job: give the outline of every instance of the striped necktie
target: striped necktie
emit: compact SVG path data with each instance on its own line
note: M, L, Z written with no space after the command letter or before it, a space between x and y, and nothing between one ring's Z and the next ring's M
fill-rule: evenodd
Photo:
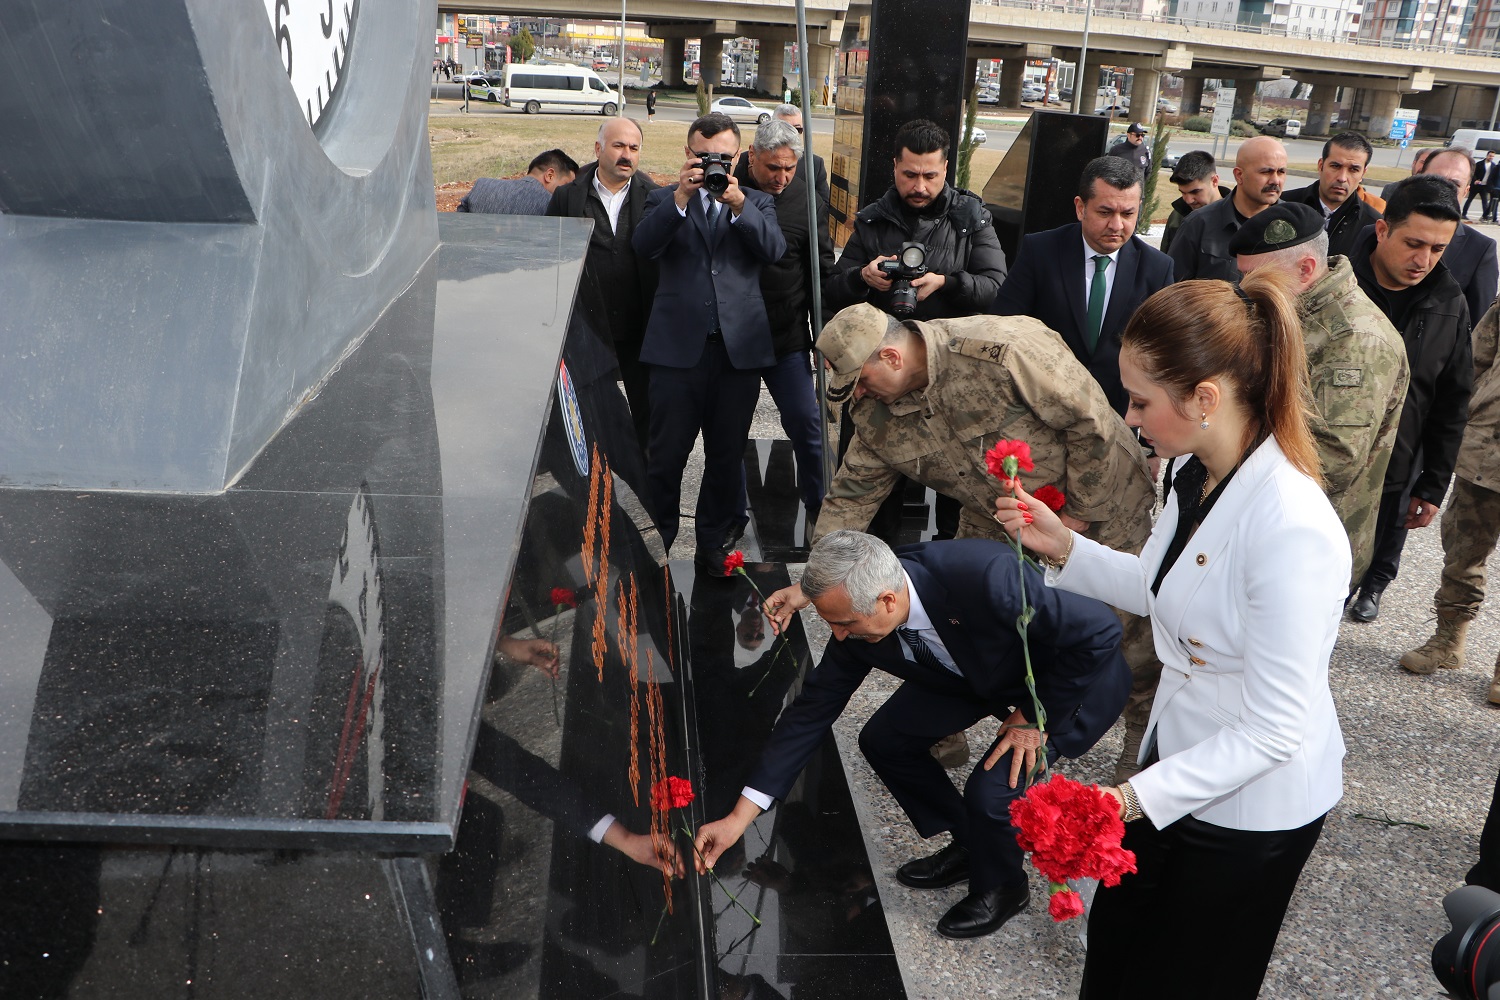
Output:
M911 650L917 663L926 668L937 671L946 671L945 667L917 631L907 626L903 625L897 628L898 634Z

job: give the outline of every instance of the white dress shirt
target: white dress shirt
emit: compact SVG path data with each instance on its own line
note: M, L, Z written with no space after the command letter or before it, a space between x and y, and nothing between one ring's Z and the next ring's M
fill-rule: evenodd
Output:
M629 178L618 192L610 192L600 181L596 171L593 181L594 190L600 199L607 212L612 232L617 232L619 216L630 187Z

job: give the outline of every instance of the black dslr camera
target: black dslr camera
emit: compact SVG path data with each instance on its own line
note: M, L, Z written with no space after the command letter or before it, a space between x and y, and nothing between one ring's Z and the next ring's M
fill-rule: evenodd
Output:
M735 159L730 153L702 153L698 166L704 171L702 186L714 196L722 195L727 189L729 182L728 175Z
M917 300L917 291L911 287L911 281L929 273L925 263L927 254L925 246L921 243L905 242L895 260L881 261L877 266L879 271L892 280L890 313L898 317L907 317L913 313Z
M1469 885L1449 893L1442 902L1448 918L1454 929L1439 939L1432 952L1432 964L1436 977L1451 997L1461 1000L1497 1000L1500 996L1500 895L1481 886Z

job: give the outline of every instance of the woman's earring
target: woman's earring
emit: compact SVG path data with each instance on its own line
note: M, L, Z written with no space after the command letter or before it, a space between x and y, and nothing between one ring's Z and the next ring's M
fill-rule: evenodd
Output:
M1210 425L1205 411L1201 415L1200 428L1205 430L1209 428Z

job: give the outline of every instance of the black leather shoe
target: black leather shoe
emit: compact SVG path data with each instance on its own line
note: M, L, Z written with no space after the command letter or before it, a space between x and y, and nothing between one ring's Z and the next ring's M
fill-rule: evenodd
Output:
M975 938L993 933L1012 917L1026 909L1029 903L1029 889L1023 887L1016 889L997 888L979 892L972 892L949 910L938 922L937 929L942 936L957 939Z
M967 849L957 844L951 844L933 855L912 860L899 867L896 874L898 882L908 887L918 889L938 889L947 887L967 880L969 876L969 859Z
M696 551L694 557L694 563L696 571L705 576L716 578L722 578L727 576L724 567L725 560L731 551L725 548L709 549L699 547Z
M1372 622L1378 617L1380 603L1383 591L1362 591L1349 608L1349 617L1355 621L1365 623Z

